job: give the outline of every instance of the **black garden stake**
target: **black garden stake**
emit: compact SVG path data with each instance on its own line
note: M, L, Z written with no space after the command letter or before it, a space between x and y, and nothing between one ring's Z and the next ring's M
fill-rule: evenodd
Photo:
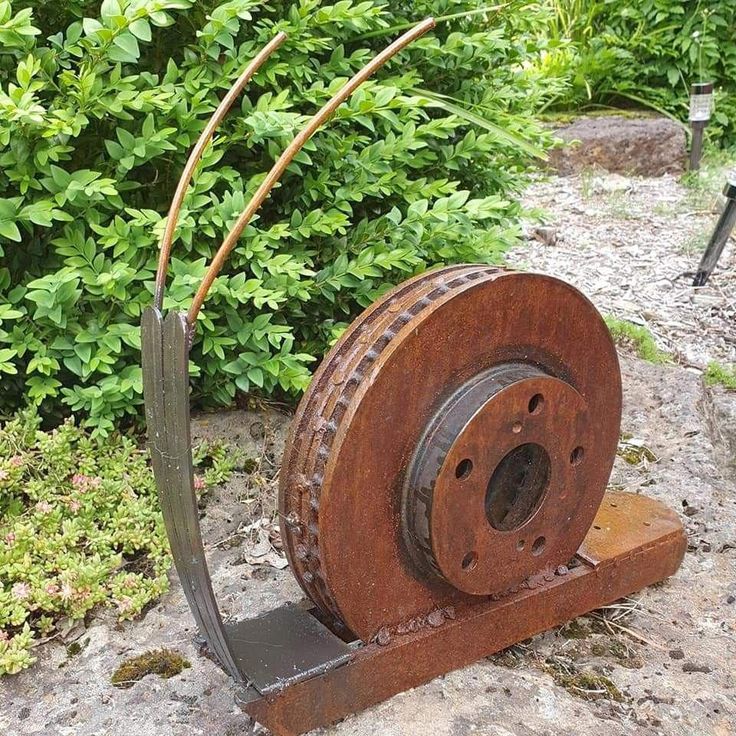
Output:
M717 264L736 222L736 172L732 172L723 191L726 201L726 205L717 223L708 245L704 253L693 281L693 286L701 286L705 285Z

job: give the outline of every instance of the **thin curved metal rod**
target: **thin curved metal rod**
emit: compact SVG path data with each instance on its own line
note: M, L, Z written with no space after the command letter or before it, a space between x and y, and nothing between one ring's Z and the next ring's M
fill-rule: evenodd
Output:
M436 21L432 18L427 18L395 41L380 53L346 83L314 116L283 152L257 190L232 229L228 234L217 252L195 296L187 316L190 325L195 325L199 313L210 288L246 226L269 194L295 156L318 129L353 92L378 69L402 49L434 27Z
M191 152L189 158L180 178L169 211L166 226L161 242L154 296L154 308L161 310L163 303L165 285L174 235L183 202L195 170L206 148L218 127L250 79L275 50L279 48L287 38L285 33L279 32L253 59L222 100L203 131Z

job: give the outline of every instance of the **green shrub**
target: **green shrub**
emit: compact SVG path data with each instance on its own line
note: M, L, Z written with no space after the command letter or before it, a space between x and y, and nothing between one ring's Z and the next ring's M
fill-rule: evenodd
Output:
M567 88L552 105L566 109L588 104L649 106L687 121L690 84L700 81L713 81L717 87L716 111L708 130L711 137L733 140L736 128L736 3L725 0L546 0L555 13L549 29L551 50L544 62L544 73L567 79Z
M37 640L62 630L66 622L82 619L95 607L104 604L116 607L120 619L132 618L167 589L168 547L147 454L131 439L114 434L102 441L93 438L69 421L50 433L39 431L39 417L27 412L0 426L0 675L17 672L33 663L30 648ZM195 456L203 468L196 474L198 489L226 479L231 469L222 447L209 446L198 449Z
M251 194L294 133L328 96L404 26L430 13L452 16L360 89L298 157L233 254L224 275L218 279L201 318L193 353L195 403L229 404L238 390L297 393L309 383L311 367L352 316L392 284L431 265L455 261L494 261L518 237L518 205L513 201L530 154L547 141L528 115L555 91L525 62L539 51L529 30L547 17L540 5L513 0L500 10L481 12L472 0L425 0L408 3L342 0L336 3L245 0L121 0L12 3L0 0L0 365L3 383L0 410L11 411L29 401L51 417L75 412L100 435L141 410L138 319L150 300L158 245L168 205L186 157L221 96L253 55L280 29L290 38L258 73L206 156L183 209L165 308L186 307L210 257Z

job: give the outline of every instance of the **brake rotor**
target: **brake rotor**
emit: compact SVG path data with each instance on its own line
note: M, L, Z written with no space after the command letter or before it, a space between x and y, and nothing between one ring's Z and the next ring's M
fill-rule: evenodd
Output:
M401 625L463 600L502 595L535 574L566 563L573 556L589 528L602 499L615 454L620 426L621 390L617 358L607 328L591 303L571 286L548 276L510 272L484 266L453 266L422 275L394 289L356 320L326 357L298 409L284 457L279 496L283 537L293 572L304 590L324 612L368 642L381 629Z

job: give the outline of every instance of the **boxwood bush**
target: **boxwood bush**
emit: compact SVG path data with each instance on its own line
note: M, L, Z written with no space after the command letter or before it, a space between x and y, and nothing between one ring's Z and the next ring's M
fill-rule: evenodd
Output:
M311 367L352 316L390 285L430 265L463 260L494 261L518 235L515 197L528 160L548 142L529 115L556 91L524 63L539 50L530 32L549 12L535 3L513 1L486 10L471 0L427 0L385 3L374 0L317 1L195 0L0 1L0 370L2 377L1 412L9 412L29 402L51 419L74 412L98 435L140 413L139 322L142 309L150 303L158 246L167 208L186 157L218 101L253 55L280 29L290 38L258 73L205 156L185 204L175 245L166 308L186 306L214 250L274 161L296 131L330 94L401 30L430 13L441 18L438 30L418 42L358 91L301 153L239 244L205 306L193 348L194 400L200 404L229 404L238 391L299 393L309 381Z

